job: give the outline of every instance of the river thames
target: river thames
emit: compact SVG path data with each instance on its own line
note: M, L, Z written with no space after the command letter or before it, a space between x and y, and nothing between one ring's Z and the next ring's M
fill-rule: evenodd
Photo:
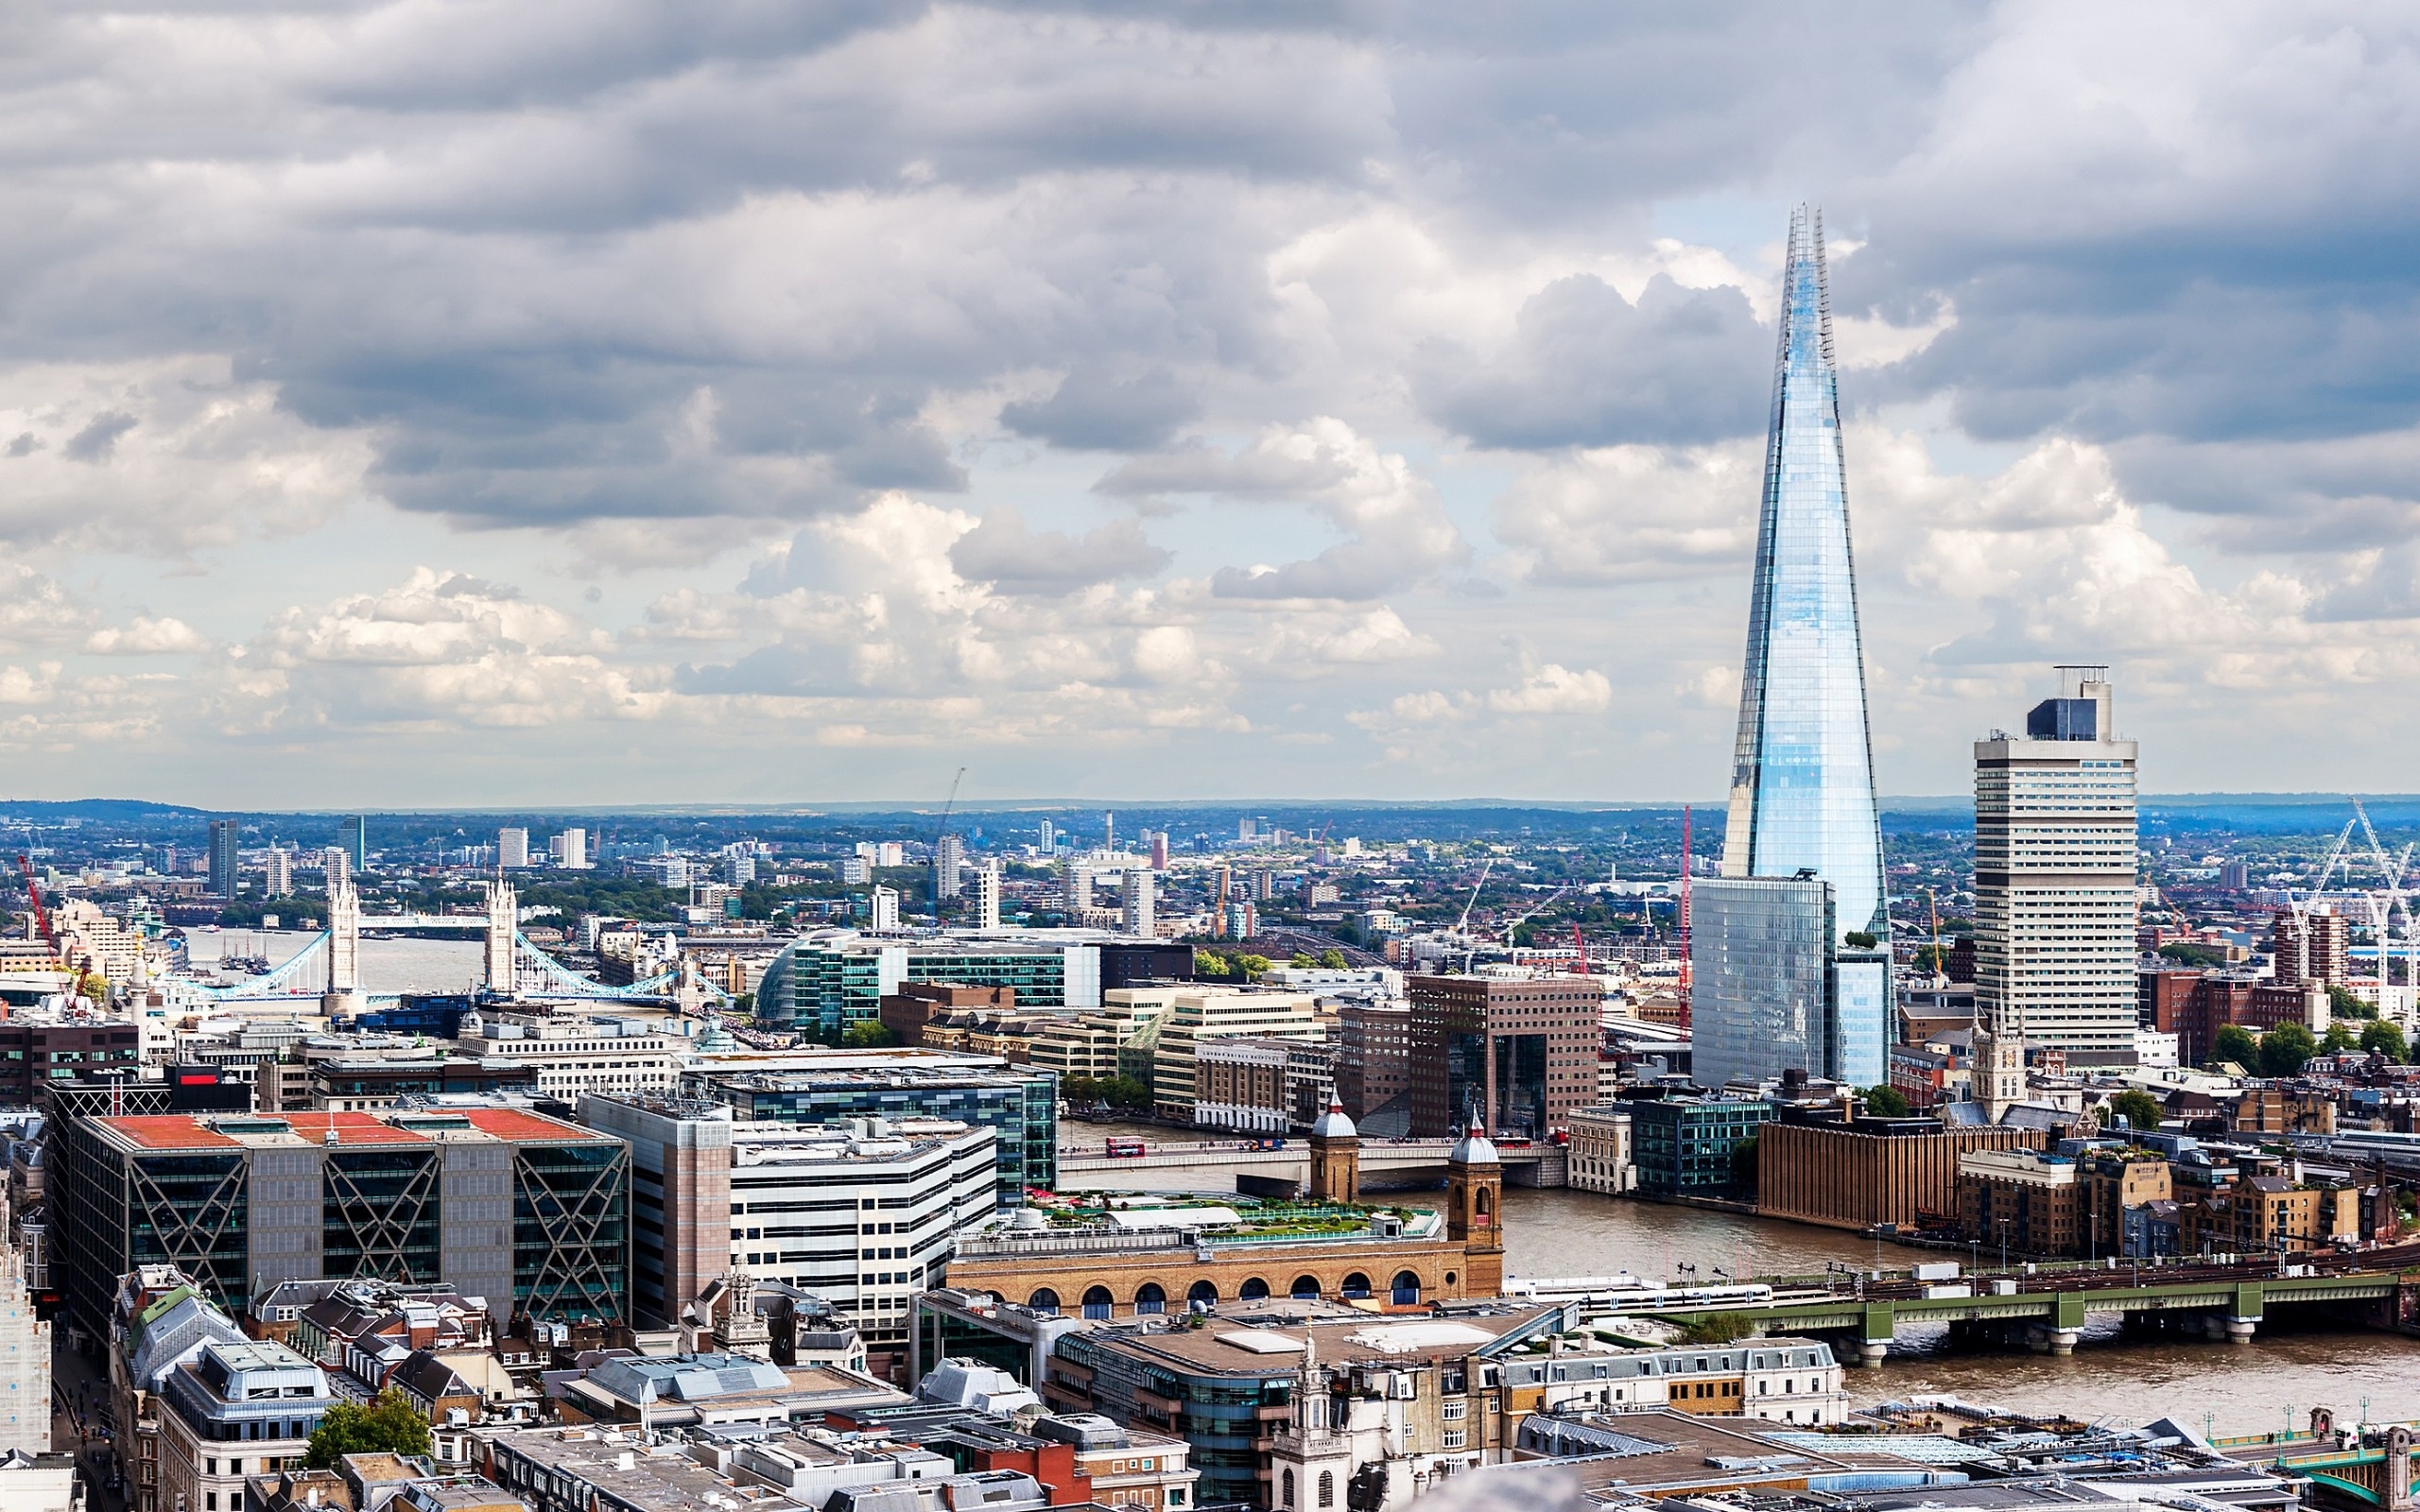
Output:
M2072 1357L1949 1348L1945 1327L1906 1326L1880 1370L1849 1369L1849 1389L1859 1403L1941 1393L2025 1412L2135 1423L2165 1416L2221 1434L2263 1431L2304 1419L2312 1405L2333 1406L2343 1422L2366 1410L2370 1420L2420 1420L2420 1340L2358 1329L2307 1326L2285 1331L2269 1322L2250 1346L2119 1335L2117 1317L2095 1314ZM1577 1192L1507 1188L1503 1208L1508 1275L1532 1279L1627 1273L1648 1280L1687 1280L1685 1263L1697 1266L1695 1279L1818 1275L1830 1262L1870 1268L1876 1264L1877 1245L1855 1235L1769 1219ZM1212 1168L1154 1173L1135 1185L1234 1193L1232 1174ZM1062 1147L1098 1147L1111 1125L1063 1124ZM1439 1193L1382 1194L1380 1199L1433 1208ZM1910 1264L1916 1252L1883 1246L1879 1263L1893 1269ZM1165 1142L1171 1130L1136 1128L1130 1132Z

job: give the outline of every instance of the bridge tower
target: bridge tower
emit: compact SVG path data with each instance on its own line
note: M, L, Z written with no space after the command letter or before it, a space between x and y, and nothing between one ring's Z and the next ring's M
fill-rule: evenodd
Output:
M1475 1110L1470 1115L1465 1132L1456 1142L1448 1153L1446 1210L1448 1239L1464 1246L1465 1266L1461 1283L1462 1296L1492 1297L1502 1293L1504 1265L1501 1222L1502 1168L1499 1159Z
M485 940L485 983L491 993L509 998L517 992L517 893L500 872L488 885L488 923Z
M349 875L330 890L329 902L326 988L321 1006L323 1015L358 1012L364 1005L358 964L360 910L357 892Z
M1316 1200L1345 1204L1358 1203L1359 1160L1357 1129L1342 1108L1340 1097L1332 1091L1327 1110L1313 1124L1309 1137L1310 1157L1309 1195Z

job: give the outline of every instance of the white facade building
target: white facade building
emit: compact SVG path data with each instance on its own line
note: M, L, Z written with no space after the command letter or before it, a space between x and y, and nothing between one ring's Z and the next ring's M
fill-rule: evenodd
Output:
M887 886L877 886L873 889L870 900L870 931L875 933L896 932L899 928L899 891Z
M1603 1105L1574 1109L1568 1116L1567 1184L1576 1189L1612 1194L1626 1193L1636 1188L1636 1170L1632 1143L1632 1119L1627 1110Z
M499 830L497 850L499 866L509 868L521 868L528 866L528 831L525 828L504 828Z
M2136 1057L2136 743L2114 738L2111 686L2102 668L2063 667L2063 693L2031 710L2023 737L2000 732L1976 744L1977 1022L1999 1039L2059 1048L2083 1064L2129 1064Z
M574 1101L584 1091L604 1094L659 1092L670 1090L679 1078L682 1049L673 1039L648 1030L637 1020L525 1014L493 1010L465 1015L457 1040L466 1054L535 1065L537 1092Z
M977 928L986 932L995 932L1001 927L1002 871L998 862L991 861L977 868L976 874L977 906Z
M1131 866L1123 872L1123 896L1122 925L1125 933L1146 938L1154 937L1156 931L1156 917L1153 873L1144 866Z

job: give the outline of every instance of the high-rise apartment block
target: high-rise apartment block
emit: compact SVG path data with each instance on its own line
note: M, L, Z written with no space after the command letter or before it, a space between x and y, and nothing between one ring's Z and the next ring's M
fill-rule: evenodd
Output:
M2323 986L2342 986L2347 981L2350 943L2348 919L2332 911L2313 908L2298 916L2294 910L2279 909L2273 918L2273 977L2278 986L2295 986L2313 981Z
M354 869L349 852L340 847L327 847L320 853L325 887L331 893L351 884Z
M1707 1086L1796 1069L1867 1085L1883 1080L1887 1063L1890 974L1882 860L1850 541L1844 461L1820 215L1804 206L1792 217L1783 284L1778 351L1721 877L1728 883L1697 887L1692 930L1693 1010L1701 1045L1693 1074Z
M1071 914L1080 915L1094 908L1094 874L1089 865L1072 859L1066 866L1063 878L1063 906Z
M1125 933L1146 938L1156 937L1156 919L1154 875L1149 868L1130 866L1123 874L1122 920Z
M264 894L269 898L283 898L291 896L294 890L293 880L293 852L282 846L273 846L265 858L265 874Z
M549 843L550 859L556 867L566 869L585 869L590 866L587 832L581 828L570 828L553 837Z
M878 885L872 889L869 902L869 930L876 934L896 932L900 926L899 911L900 894L895 888Z
M209 822L209 845L207 884L211 895L233 898L236 885L240 838L239 822L233 819L214 819Z
M934 880L937 899L950 899L958 897L962 890L965 858L962 839L955 834L944 833L937 841L934 851Z
M1979 1025L1998 1039L2059 1048L2076 1064L2132 1064L2136 1024L2136 743L2117 739L2112 721L2112 688L2103 667L2062 667L2063 692L2031 710L2022 737L1999 731L1976 744L1977 1013Z
M976 875L977 902L977 928L986 932L995 932L1000 928L1003 877L1000 863L992 861L977 868Z
M498 861L500 866L507 868L522 868L529 866L528 831L525 828L501 828L498 833Z

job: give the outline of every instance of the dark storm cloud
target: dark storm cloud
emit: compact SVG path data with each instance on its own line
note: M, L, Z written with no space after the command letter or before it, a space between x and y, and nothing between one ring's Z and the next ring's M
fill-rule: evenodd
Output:
M1699 443L1749 433L1763 426L1772 336L1756 323L1745 297L1736 287L1690 291L1659 273L1646 284L1635 306L1594 276L1570 277L1550 284L1524 305L1511 348L1482 360L1437 348L1425 353L1417 388L1430 417L1485 447L1541 448L1579 445Z

